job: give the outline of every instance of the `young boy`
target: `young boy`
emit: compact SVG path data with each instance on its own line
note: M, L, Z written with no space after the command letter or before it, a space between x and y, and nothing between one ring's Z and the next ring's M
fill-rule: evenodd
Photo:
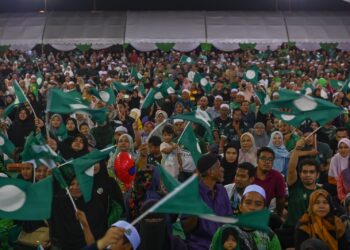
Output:
M182 172L181 156L179 153L178 146L177 144L172 142L172 138L173 139L175 134L174 131L173 127L171 125L167 125L163 128L162 133L162 139L163 141L160 146L160 150L162 154L162 165L173 177L177 178L179 174L179 172Z

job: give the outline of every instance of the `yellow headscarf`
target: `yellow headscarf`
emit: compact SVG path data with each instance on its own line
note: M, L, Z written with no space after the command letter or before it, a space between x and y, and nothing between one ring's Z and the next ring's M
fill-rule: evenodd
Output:
M310 238L318 238L324 242L330 249L338 249L338 239L344 235L345 231L345 226L342 222L340 218L334 216L322 218L316 215L313 211L313 206L319 196L323 196L328 200L329 194L325 189L320 189L313 192L310 196L309 201L308 212L303 215L300 220L300 225L299 229L309 234ZM335 238L329 233L334 230L336 236Z

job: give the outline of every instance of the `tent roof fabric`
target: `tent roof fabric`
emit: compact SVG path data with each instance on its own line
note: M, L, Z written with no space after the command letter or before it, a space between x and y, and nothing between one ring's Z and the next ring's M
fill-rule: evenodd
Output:
M279 12L207 12L206 16L207 32L207 41L210 43L280 43L288 41L285 25L282 14Z
M38 13L5 13L0 15L0 45L24 46L29 49L33 48L37 44L41 44L44 27L45 26L46 14Z
M285 18L290 40L295 42L306 43L336 42L350 43L350 17L349 13L343 12L296 12L292 13L286 12L284 14Z
M88 44L103 44L107 45L120 44L124 44L124 36L126 13L124 12L53 12L48 17L44 35L43 43L48 44L79 44L83 43Z
M181 12L169 11L146 11L142 12L127 12L127 18L125 40L126 43L131 43L135 42L140 43L166 43L170 42L179 43L197 42L200 43L206 41L205 26L205 17L204 19L205 12L199 12L185 11Z
M69 50L74 49L76 44L91 44L93 49L106 48L115 44L129 43L137 49L145 51L157 49L156 43L175 43L174 50L187 51L194 49L201 43L211 43L217 48L227 51L231 51L238 48L238 43L257 43L256 48L263 49L269 46L274 49L283 42L291 41L296 43L298 47L308 49L319 49L319 43L337 42L342 49L350 49L350 12L274 12L206 11L156 11L98 12L61 12L39 13L6 13L0 14L0 45L11 45L11 49L31 49L37 44L49 44L61 50Z

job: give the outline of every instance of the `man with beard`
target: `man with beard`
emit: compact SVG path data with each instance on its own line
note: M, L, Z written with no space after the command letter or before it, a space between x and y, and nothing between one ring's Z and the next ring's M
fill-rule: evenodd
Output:
M216 214L220 216L232 216L232 211L228 197L225 188L220 184L223 180L223 170L218 159L217 155L210 153L201 156L197 164L197 169L200 175L199 190L200 195L203 200L214 212ZM194 216L182 216L181 221L182 226L186 235L186 238L188 249L193 250L205 250L209 249L213 235L220 226L222 226L222 223L213 222Z
M240 163L237 167L236 173L234 179L234 183L226 185L225 184L225 188L228 194L233 212L233 214L238 214L239 212L239 205L241 202L241 198L245 189L247 186L252 184L254 180L255 170L255 166L247 162Z

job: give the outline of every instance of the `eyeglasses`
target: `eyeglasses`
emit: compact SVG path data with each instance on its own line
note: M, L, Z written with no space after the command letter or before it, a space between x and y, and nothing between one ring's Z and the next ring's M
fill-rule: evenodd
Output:
M259 159L265 162L271 162L271 164L274 160L274 158L270 157L269 158L262 156L263 157L259 157Z

